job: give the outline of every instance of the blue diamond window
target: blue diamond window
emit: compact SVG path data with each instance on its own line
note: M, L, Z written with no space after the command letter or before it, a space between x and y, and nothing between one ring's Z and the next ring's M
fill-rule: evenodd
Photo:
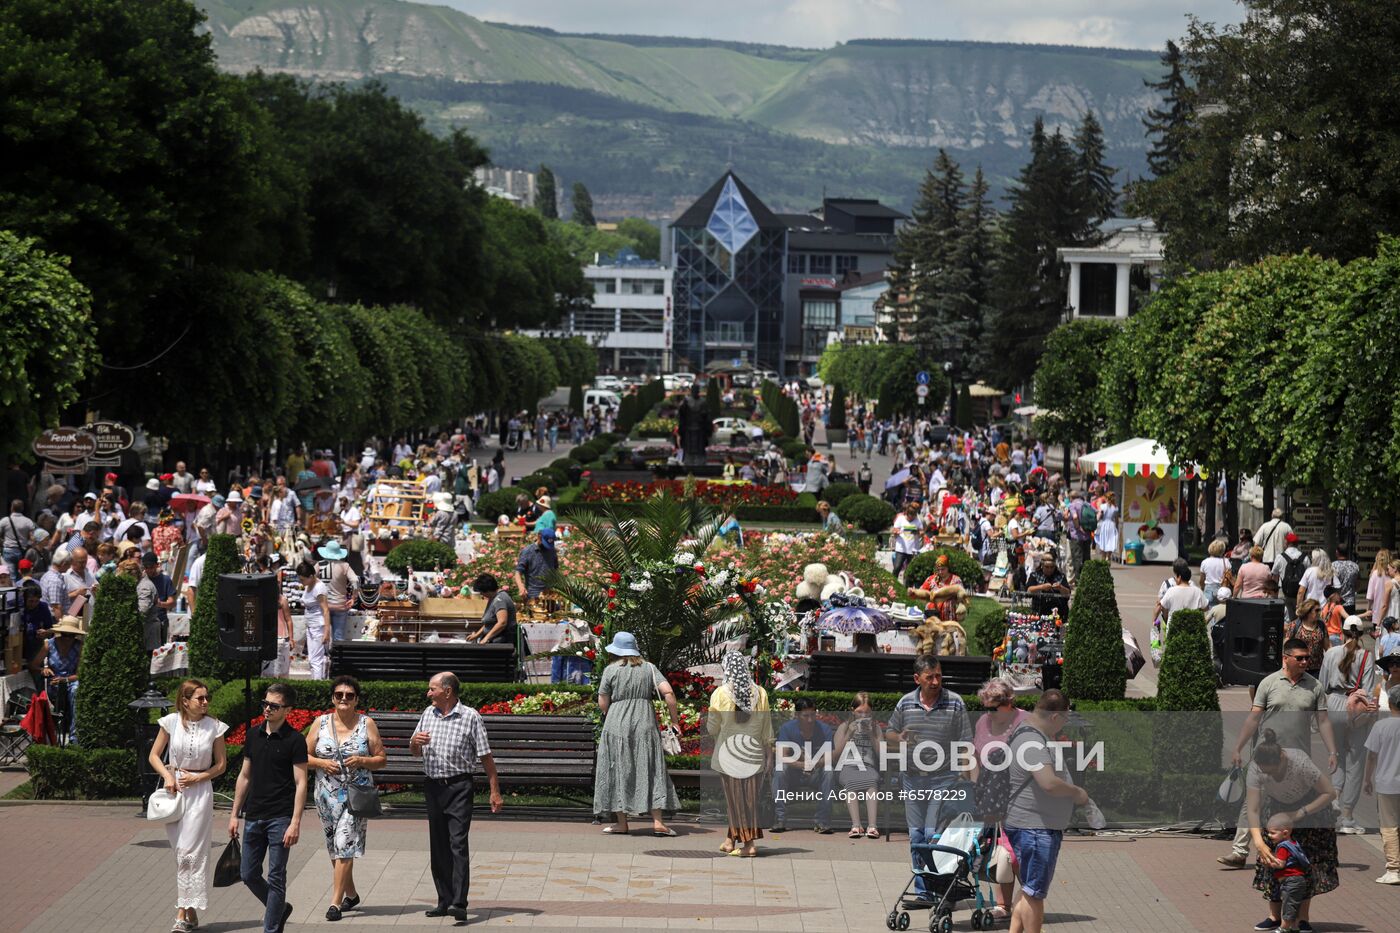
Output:
M725 248L731 255L737 253L758 233L759 229L732 177L728 177L708 221L706 228Z

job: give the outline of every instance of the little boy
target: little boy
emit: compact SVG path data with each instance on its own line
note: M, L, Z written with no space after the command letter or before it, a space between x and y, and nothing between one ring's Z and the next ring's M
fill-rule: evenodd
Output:
M1277 814L1271 817L1267 825L1268 835L1274 847L1274 857L1283 864L1274 869L1273 876L1278 889L1278 899L1281 903L1281 923L1278 933L1296 933L1299 929L1299 908L1312 894L1312 882L1310 870L1310 861L1302 849L1292 838L1292 828L1288 814Z

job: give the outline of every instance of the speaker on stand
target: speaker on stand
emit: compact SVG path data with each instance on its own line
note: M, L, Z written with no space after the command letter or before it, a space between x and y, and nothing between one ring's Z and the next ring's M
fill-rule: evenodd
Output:
M274 659L277 655L277 623L279 604L279 588L276 575L269 573L252 573L221 574L218 579L217 606L219 657L224 660L239 661L245 663L245 716L249 722L253 716L251 678L254 667L262 661Z
M1263 678L1281 669L1284 634L1284 601L1280 599L1232 599L1227 602L1222 636L1218 641L1221 680L1226 684L1256 686Z

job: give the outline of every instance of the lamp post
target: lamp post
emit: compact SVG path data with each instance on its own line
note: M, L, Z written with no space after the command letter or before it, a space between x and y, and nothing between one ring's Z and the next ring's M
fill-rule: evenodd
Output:
M135 730L135 739L137 786L141 796L143 814L147 800L159 784L158 776L149 763L149 754L154 744L159 726L149 722L149 710L157 709L163 712L171 706L171 701L157 690L154 682L150 682L147 691L127 705L132 710Z

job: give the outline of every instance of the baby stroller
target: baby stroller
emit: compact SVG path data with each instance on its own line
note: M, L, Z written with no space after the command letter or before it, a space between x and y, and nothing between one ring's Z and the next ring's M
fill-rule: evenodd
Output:
M930 910L929 933L949 933L953 929L952 914L960 901L972 899L976 902L970 922L974 930L992 929L995 923L990 908L995 903L990 893L983 895L982 883L990 878L990 858L996 843L996 827L983 825L972 813L962 812L953 818L931 844L911 844L911 850L922 853L924 866L912 870L911 877L886 918L887 929L901 931L909 929L911 920L909 910ZM928 900L910 894L919 878L924 880Z

